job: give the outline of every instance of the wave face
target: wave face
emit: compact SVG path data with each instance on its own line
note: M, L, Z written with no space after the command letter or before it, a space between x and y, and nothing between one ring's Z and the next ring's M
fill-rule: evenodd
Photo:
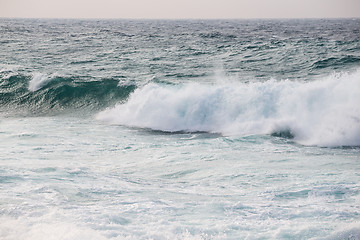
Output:
M119 81L115 79L103 79L100 81L83 81L78 77L67 77L52 75L45 75L40 73L36 73L32 75L25 75L15 72L8 73L2 76L2 80L0 84L0 107L13 113L28 113L35 114L56 113L60 111L64 111L78 110L82 111L97 110L116 103L117 102L126 99L129 95L137 86L130 84L119 85Z
M128 102L101 112L97 115L98 119L115 124L172 132L182 131L191 132L201 131L231 135L270 134L291 137L297 142L308 145L333 146L360 146L360 70L350 74L335 74L325 79L310 82L280 81L271 80L266 82L248 83L232 83L207 85L194 83L175 85L149 84L142 88L137 89L130 97Z

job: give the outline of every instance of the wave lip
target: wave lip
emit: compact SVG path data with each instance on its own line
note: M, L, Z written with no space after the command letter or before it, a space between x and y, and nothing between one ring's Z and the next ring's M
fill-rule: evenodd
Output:
M201 131L231 135L271 134L277 136L276 133L287 133L285 137L291 138L295 141L305 145L334 146L360 146L360 70L353 73L334 74L326 78L311 82L285 81L270 80L265 82L249 83L233 83L209 85L193 83L178 85L166 85L151 83L136 90L125 104L121 104L96 114L97 119L114 124L172 132L184 131L195 132ZM282 138L284 134L277 134Z
M34 92L40 89L44 86L49 82L51 81L51 78L48 76L44 75L40 73L35 73L32 78L30 82L29 83L28 90Z

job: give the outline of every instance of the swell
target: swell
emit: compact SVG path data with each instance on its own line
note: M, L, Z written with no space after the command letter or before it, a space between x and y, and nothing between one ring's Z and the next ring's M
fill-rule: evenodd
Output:
M360 57L355 56L351 55L346 55L348 56L338 57L330 57L316 61L312 66L313 69L322 69L331 67L334 68L344 68L344 66L350 65L355 65L359 63L360 61Z
M92 111L101 109L117 102L125 100L136 87L135 85L127 85L119 86L119 81L115 79L103 79L99 81L84 81L79 77L46 76L34 74L33 76L16 73L8 76L1 76L0 89L0 103L1 111L6 111L11 113L24 112L34 114L56 113L64 111L80 110L83 111ZM38 81L33 84L34 80Z

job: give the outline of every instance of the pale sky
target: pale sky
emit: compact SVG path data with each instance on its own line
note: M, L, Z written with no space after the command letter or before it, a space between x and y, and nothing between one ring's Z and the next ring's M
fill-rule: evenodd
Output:
M125 18L136 19L140 18L149 19L184 19L193 18L197 19L228 18L360 18L360 0L0 0L0 17L41 18Z

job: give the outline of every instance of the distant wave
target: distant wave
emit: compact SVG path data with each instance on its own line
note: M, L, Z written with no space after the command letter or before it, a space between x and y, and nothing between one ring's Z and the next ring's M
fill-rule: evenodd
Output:
M336 57L331 57L324 59L319 60L314 63L312 67L314 69L319 69L331 67L342 67L349 64L358 64L360 61L360 57L358 57L351 55L346 55L348 56Z
M204 84L192 83L177 85L168 85L152 83L136 90L125 104L120 104L97 114L96 118L109 123L171 132L182 131L192 132L201 131L233 135L272 134L276 136L292 137L296 142L307 145L330 146L360 146L360 70L352 73L344 73L334 74L326 78L310 82L289 81L285 80L281 81L271 80L265 82L247 83L229 83L208 85Z

